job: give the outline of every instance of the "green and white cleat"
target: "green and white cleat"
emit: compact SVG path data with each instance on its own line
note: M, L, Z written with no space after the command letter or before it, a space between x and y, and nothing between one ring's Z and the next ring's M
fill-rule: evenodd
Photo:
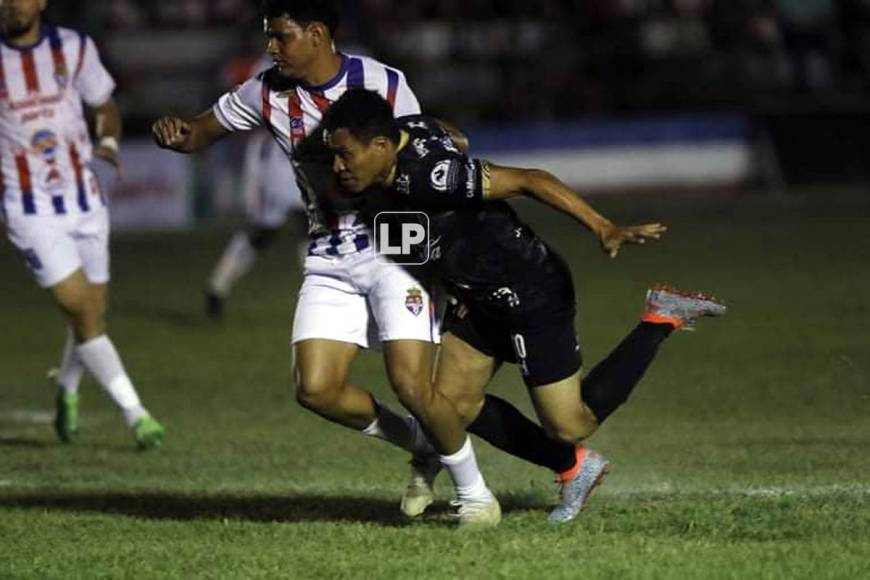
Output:
M143 451L159 447L162 442L164 435L164 427L148 414L137 420L133 427L134 434L138 448Z
M79 393L69 394L62 390L59 390L56 396L56 413L54 421L55 432L60 440L65 443L71 443L78 435Z
M435 453L425 455L415 455L410 462L411 469L409 483L401 499L400 508L403 514L412 518L421 515L434 500L434 480L443 468L439 458Z

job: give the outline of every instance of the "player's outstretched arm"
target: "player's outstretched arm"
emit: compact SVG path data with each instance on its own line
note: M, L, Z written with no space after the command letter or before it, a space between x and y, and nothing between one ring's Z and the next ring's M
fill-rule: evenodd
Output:
M209 110L192 119L186 120L181 118L168 116L159 119L152 127L152 133L156 142L159 147L183 153L190 153L202 150L229 134L228 130L221 125L211 110Z
M540 170L532 170L497 166L489 163L489 186L484 199L504 199L519 194L530 196L572 217L588 228L598 237L603 251L611 257L616 257L622 245L626 243L644 244L647 239L657 239L668 229L664 225L657 223L629 226L619 226L614 224L595 210L577 193L550 173Z

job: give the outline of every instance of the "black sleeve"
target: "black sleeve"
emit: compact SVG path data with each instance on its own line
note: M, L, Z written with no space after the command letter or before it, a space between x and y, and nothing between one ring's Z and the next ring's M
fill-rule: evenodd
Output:
M488 194L489 186L489 167L487 162L458 155L442 158L428 164L411 176L408 194L412 202L440 209L456 209L480 206Z

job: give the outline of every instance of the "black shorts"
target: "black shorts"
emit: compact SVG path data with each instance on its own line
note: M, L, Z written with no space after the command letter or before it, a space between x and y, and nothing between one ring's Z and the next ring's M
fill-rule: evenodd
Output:
M500 361L513 363L519 365L525 383L529 388L551 384L571 376L581 368L582 357L574 325L574 304L562 309L512 313L506 316L481 308L468 307L467 312L462 304L449 307L442 328L443 333L450 332L479 351Z

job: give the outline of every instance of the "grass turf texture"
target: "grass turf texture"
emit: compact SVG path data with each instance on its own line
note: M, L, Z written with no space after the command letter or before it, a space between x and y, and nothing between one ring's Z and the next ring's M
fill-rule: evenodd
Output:
M536 229L570 259L581 303L578 324L587 365L598 362L635 323L647 284L661 280L717 293L731 308L725 320L702 321L696 333L678 333L668 342L629 404L616 413L590 443L610 458L614 471L575 523L551 526L544 519L555 498L551 475L477 443L480 463L506 514L500 528L480 533L456 532L445 511L450 489L443 474L433 514L408 524L396 506L406 477L405 455L389 446L329 424L294 405L290 384L289 327L298 276L289 239L265 257L233 295L224 325L209 325L201 314L201 286L226 237L226 231L116 236L114 241L111 333L146 403L167 428L167 441L157 453L137 453L120 417L90 379L83 387L82 434L74 446L58 444L50 427L53 394L41 377L56 362L64 336L60 318L44 294L37 291L7 242L0 247L0 578L198 577L219 578L857 578L870 576L870 356L867 348L869 244L866 239L870 198L819 191L810 196L717 198L703 201L654 197L601 199L594 203L617 221L660 220L673 227L665 239L643 248L630 247L614 262L601 255L591 236L565 218L522 206ZM354 366L354 380L391 402L378 353L363 353ZM490 388L532 412L517 371L507 367Z

